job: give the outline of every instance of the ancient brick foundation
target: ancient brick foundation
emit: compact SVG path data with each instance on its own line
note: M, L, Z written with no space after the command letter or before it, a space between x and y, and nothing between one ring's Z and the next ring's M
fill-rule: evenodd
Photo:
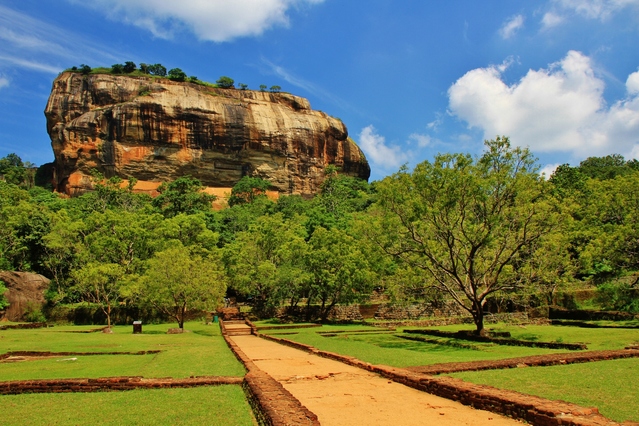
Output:
M57 393L82 392L122 391L138 389L186 388L190 387L220 385L239 385L243 383L243 377L216 377L197 377L181 379L164 378L160 379L146 379L139 377L125 377L66 379L30 380L0 382L0 395L31 393Z
M566 353L539 355L498 360L445 363L413 367L407 367L406 370L424 374L436 375L456 372L471 371L478 371L496 369L516 368L536 366L545 366L560 365L628 358L639 357L639 349L633 349L629 348L621 350L612 350L592 351L577 353Z

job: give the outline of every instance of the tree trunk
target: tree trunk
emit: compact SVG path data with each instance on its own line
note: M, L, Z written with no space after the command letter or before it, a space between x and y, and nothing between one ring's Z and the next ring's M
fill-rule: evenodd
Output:
M111 306L112 305L108 304L107 309L107 326L110 330L111 328Z
M484 327L484 315L482 303L479 301L473 301L473 311L472 315L476 328L476 334L482 336L486 334Z

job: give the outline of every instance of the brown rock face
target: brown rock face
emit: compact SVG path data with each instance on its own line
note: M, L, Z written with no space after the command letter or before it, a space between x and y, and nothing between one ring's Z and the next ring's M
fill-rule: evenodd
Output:
M5 295L9 303L9 305L5 312L0 312L0 318L4 317L12 321L21 321L28 305L31 304L39 308L46 303L44 295L49 285L50 280L41 275L27 272L20 272L0 271L0 278L6 285L7 291Z
M94 168L108 177L136 178L140 189L156 188L158 184L187 174L200 179L205 186L231 188L243 175L257 176L268 180L274 189L282 193L308 195L317 193L324 176L325 166L332 164L340 168L343 174L369 179L370 168L361 150L348 136L347 129L341 121L311 108L307 100L288 94L217 88L156 78L101 74L84 76L78 73L65 72L56 78L45 112L55 158L54 184L58 191L72 195L91 189L90 173Z

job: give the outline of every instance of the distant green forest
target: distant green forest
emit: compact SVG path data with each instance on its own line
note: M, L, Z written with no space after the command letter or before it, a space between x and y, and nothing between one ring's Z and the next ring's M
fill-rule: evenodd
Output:
M601 308L639 313L639 162L616 155L588 158L576 167L562 165L547 179L539 176L536 160L528 150L512 147L507 137L486 142L485 154L477 157L466 154L441 154L410 169L404 168L382 180L370 183L340 174L334 166L327 167L321 190L312 200L289 194L271 202L264 194L270 183L256 177L244 177L232 190L227 210L215 211L199 180L186 176L161 185L157 198L133 192L134 179L125 186L119 178L93 177L95 191L68 199L38 185L37 170L13 153L0 161L0 270L33 271L52 279L47 296L51 304L89 302L101 306L106 314L115 305L151 305L168 313L181 325L183 309L214 309L226 294L246 301L257 315L269 318L279 306L295 306L312 320L325 320L335 304L365 303L373 293L383 293L398 303L453 301L473 315L478 332L483 330L484 305L489 299L533 306L550 305L557 293L566 289L594 288Z

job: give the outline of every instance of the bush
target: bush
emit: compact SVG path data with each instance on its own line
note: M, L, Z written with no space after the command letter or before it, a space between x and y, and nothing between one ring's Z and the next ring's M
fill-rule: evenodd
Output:
M41 308L37 303L28 302L25 309L24 319L28 322L37 323L46 322L46 318L41 309Z
M179 68L174 68L170 70L169 69L168 76L170 80L182 82L186 80L187 76L185 72L184 72Z
M148 65L146 68L148 73L152 75L163 77L167 75L167 72L166 67L160 64L155 64L151 65Z
M5 296L6 288L4 282L0 280L0 310L4 310L5 308L9 306L9 303Z
M114 74L122 74L123 72L123 65L121 64L113 64L111 68L111 72Z
M232 78L225 76L221 76L215 83L219 86L218 87L227 89L232 88L234 88L234 81Z
M123 72L128 73L130 73L136 70L136 68L137 68L135 63L131 61L126 61L122 68L123 68Z
M631 313L639 313L639 288L635 288L627 284L620 284L607 283L600 285L597 289L596 301L607 310L614 310Z

